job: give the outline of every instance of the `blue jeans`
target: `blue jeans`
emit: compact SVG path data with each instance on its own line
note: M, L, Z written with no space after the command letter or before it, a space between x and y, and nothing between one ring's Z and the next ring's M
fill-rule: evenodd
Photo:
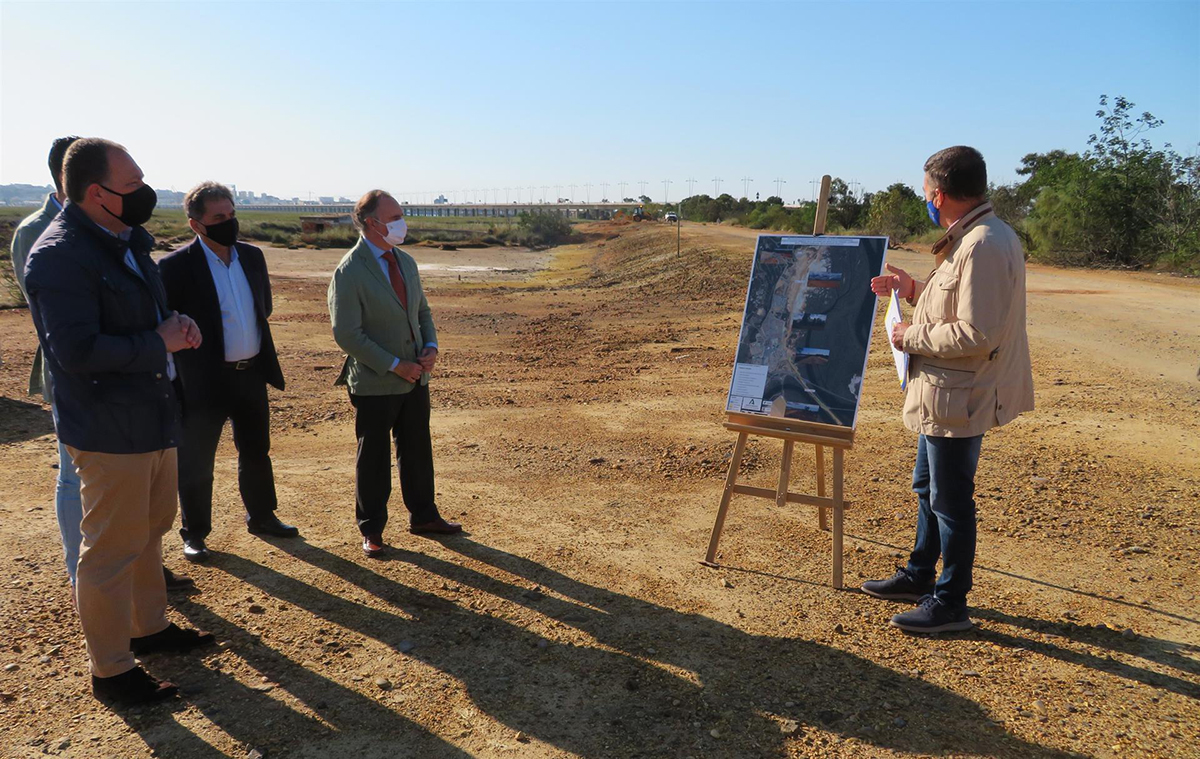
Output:
M59 454L59 462L55 498L55 512L60 531L67 572L73 589L74 587L82 537L81 533L82 507L80 490L81 482L66 446L60 440L58 444ZM52 404L51 409L56 428L58 423L57 409Z
M951 606L965 605L967 595L972 586L972 572L976 548L976 505L974 500L975 478L983 435L966 438L936 437L920 435L913 477L913 491L918 495L919 505L916 541L907 566L908 571L919 581L926 582L934 578L939 555L943 561L942 572L936 583L934 594L938 599Z

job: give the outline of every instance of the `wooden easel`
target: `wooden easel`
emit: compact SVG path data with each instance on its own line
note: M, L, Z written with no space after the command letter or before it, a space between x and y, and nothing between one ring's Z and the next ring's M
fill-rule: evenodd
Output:
M723 427L738 434L722 497L703 564L714 567L719 542L730 502L734 494L749 495L773 500L780 508L789 503L799 503L817 507L819 529L828 530L827 510L832 511L832 588L843 588L843 518L847 504L843 490L844 453L853 446L853 430L831 425L729 412ZM774 490L736 483L739 467L750 434L783 440L783 452L777 486ZM815 445L817 496L789 492L789 485L794 447L797 442ZM822 179L813 235L821 235L825 232L831 177L826 174ZM832 449L832 496L826 496L825 477L825 451L827 447Z

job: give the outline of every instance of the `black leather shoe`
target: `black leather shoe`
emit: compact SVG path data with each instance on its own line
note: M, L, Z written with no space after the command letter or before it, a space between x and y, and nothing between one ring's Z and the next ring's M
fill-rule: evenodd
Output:
M287 538L300 536L297 527L285 524L272 514L268 517L260 518L253 518L247 517L246 521L248 530L251 534Z
M183 552L186 559L191 562L196 563L202 563L208 561L210 557L210 553L205 544L204 540L192 538L183 541Z
M175 685L169 682L156 680L140 667L136 666L132 669L119 675L103 678L92 676L93 693L100 700L117 705L130 706L166 700L175 695L178 689Z
M176 575L168 568L164 566L163 569L165 583L168 591L183 591L190 590L195 588L195 583L193 579L182 575Z
M171 622L168 627L157 633L146 636L132 638L130 642L131 649L136 655L140 655L158 652L175 652L180 653L217 643L215 637L210 633L198 630L182 628Z

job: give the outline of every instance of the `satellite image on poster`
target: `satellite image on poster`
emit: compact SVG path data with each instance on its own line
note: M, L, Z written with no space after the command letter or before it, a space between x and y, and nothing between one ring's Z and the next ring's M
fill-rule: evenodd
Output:
M854 428L877 301L869 286L870 279L882 273L888 237L788 236L762 235L758 238L726 411L783 418Z

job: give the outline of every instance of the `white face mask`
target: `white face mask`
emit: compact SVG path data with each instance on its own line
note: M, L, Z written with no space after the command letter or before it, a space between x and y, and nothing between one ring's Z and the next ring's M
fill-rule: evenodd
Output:
M400 219L387 224L387 233L383 238L392 245L399 245L403 243L406 237L407 231L407 224L404 219Z

